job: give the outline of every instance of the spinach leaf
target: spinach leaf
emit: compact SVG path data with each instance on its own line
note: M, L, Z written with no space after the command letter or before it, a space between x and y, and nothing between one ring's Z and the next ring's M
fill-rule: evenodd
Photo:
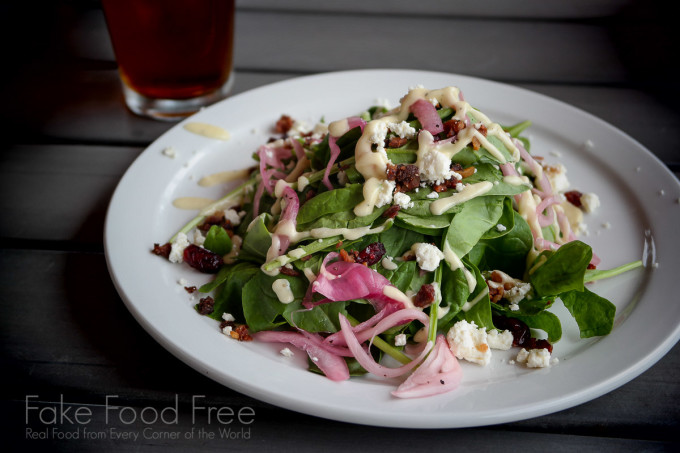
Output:
M474 290L468 300L473 300L478 297L483 292L487 293L479 300L467 311L459 311L456 317L457 320L466 320L469 322L474 322L479 327L484 327L488 329L494 328L491 311L491 304L487 288L486 281L477 267L468 262L464 264L473 272L476 281L476 285Z
M561 295L560 298L578 324L581 338L587 338L609 334L613 328L613 324L616 311L616 307L606 299L584 288L582 292L573 290Z
M215 281L221 280L216 290L214 310L210 317L221 322L223 313L231 313L238 322L245 322L245 318L243 313L242 296L243 289L250 280L261 272L259 267L249 262L240 262L235 264L227 266L221 269ZM212 290L208 288L208 285L204 285L198 290L202 292L208 292Z
M243 312L247 323L251 332L256 332L264 330L271 330L281 325L286 324L286 320L282 316L289 305L281 303L272 288L274 281L282 278L287 280L290 284L291 290L294 296L294 301L301 302L306 292L307 286L307 282L303 278L280 275L275 277L269 276L262 272L258 272L243 288L242 296Z
M267 223L270 223L272 217L268 214L261 214L250 224L250 228L245 234L239 255L239 260L246 260L261 263L265 261L267 252L271 245L272 239L271 234L267 227Z
M379 234L379 242L382 242L385 247L387 256L397 257L401 256L409 250L414 243L425 241L425 235L412 231L399 228L392 228Z
M544 256L548 259L530 275L530 281L535 291L538 296L554 296L574 290L583 292L584 286L584 274L592 258L592 248L581 241L573 241L563 245L555 251L542 251L538 259Z
M410 289L413 281L418 275L417 263L414 261L401 261L394 263L397 265L397 269L391 270L386 269L381 265L376 265L376 271L388 279L395 286L401 291L405 292Z
M303 307L301 301L296 300L286 305L282 314L288 323L291 325L309 332L336 332L340 330L339 319L339 314L348 315L344 306L348 303L343 301L326 303L318 305L311 309L307 309Z
M221 256L223 256L230 252L232 248L232 242L226 230L218 225L212 225L205 238L204 247L209 250Z
M445 240L451 250L459 257L464 257L477 243L488 230L496 225L503 212L503 197L478 197L463 203L461 211L455 215L447 231Z
M532 329L542 330L547 334L549 342L554 343L560 340L562 335L562 330L561 323L558 317L552 313L546 310L533 314L525 314L505 309L501 306L494 304L494 311L505 316L518 319L526 324Z
M489 270L497 269L505 272L512 276L521 277L524 273L526 265L526 257L533 246L533 237L530 228L527 223L517 212L513 211L513 227L502 236L491 239L481 239L470 252L468 256L471 261L482 269Z
M317 219L334 213L350 211L363 200L362 184L351 184L343 188L321 193L312 198L301 206L297 216L297 224L305 224L311 222Z

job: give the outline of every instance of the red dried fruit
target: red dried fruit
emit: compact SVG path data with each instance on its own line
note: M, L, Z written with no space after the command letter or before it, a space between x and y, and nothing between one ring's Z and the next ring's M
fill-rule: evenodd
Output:
M209 250L197 246L193 244L191 244L185 248L183 255L183 260L192 267L204 273L215 273L220 269L223 264L223 260L221 256Z
M383 244L379 242L374 243L370 244L363 250L358 253L354 261L361 264L365 263L368 265L373 265L380 261L385 254L386 250Z
M429 284L423 284L420 289L416 295L413 300L415 306L424 308L428 306L434 302L435 298L435 290L433 285Z
M161 256L167 259L169 257L171 250L171 245L172 244L168 243L161 245L155 243L153 249L152 248L152 253L156 255Z
M502 316L493 316L493 323L496 328L503 330L509 330L513 336L513 346L522 346L531 340L530 328L523 322L518 319Z
M200 299L199 303L195 306L198 312L203 315L207 315L213 313L214 309L214 304L215 302L213 298L209 296Z
M566 192L564 194L568 202L577 207L581 207L582 205L581 201L582 193L578 191L574 190Z

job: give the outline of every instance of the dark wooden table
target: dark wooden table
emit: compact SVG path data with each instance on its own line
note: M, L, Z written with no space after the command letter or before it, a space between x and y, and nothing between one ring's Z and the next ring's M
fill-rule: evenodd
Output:
M653 367L629 383L593 401L550 415L498 426L453 430L414 430L377 428L329 421L271 406L223 387L191 369L162 348L134 320L121 301L107 273L102 241L105 212L114 188L134 157L171 125L133 116L122 103L115 61L98 1L56 0L52 2L3 2L0 8L3 53L0 174L0 263L2 311L0 315L3 451L184 451L221 449L271 451L343 451L354 449L404 450L474 448L483 451L513 449L524 451L678 451L680 422L680 346L676 346ZM610 0L450 2L439 0L372 2L357 0L333 2L254 0L238 2L236 41L236 93L295 76L337 70L363 68L413 68L467 74L521 86L568 102L608 121L642 143L678 175L680 164L678 138L680 93L673 68L677 53L676 25L661 1L639 2ZM205 395L211 405L253 410L250 425L235 420L226 439L203 419L192 424L190 406L193 395ZM107 403L130 408L126 415L177 407L177 424L145 425L140 419L128 424L104 410ZM668 303L679 303L677 296L670 293Z

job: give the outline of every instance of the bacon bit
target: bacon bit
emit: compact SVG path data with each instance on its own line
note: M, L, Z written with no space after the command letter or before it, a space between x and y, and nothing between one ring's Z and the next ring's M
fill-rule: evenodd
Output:
M391 205L382 215L382 217L387 218L392 218L396 217L396 216L400 210L400 206L398 205Z
M432 186L432 188L433 190L438 193L444 192L449 189L448 188L446 185L447 184L436 184Z
M195 286L191 286L183 288L190 294L192 294L197 291L197 287Z
M464 122L460 120L455 119L451 119L443 123L444 131L446 134L447 138L458 134L462 130L466 127Z
M489 348L487 344L483 343L475 346L475 348L479 351L483 353L487 351L488 351Z
M280 269L280 273L284 275L293 276L299 276L300 274L297 270L283 266Z
M415 254L411 251L409 250L401 257L403 261L415 261L416 259L416 258Z
M396 190L400 192L408 192L420 186L419 168L415 165L409 164L400 164L396 166L396 174L395 178L396 182Z
M478 138L476 136L472 138L471 142L474 150L476 151L480 149L481 145L481 144Z
M203 315L207 315L213 313L214 309L214 304L215 302L213 298L209 296L201 299L196 306L198 312Z
M231 238L233 235L233 227L230 221L226 219L223 212L212 215L206 218L197 228L201 231L205 233L214 225L217 225L225 229Z
M505 290L510 290L514 287L513 283L509 282L507 282L503 284L504 291Z
M475 127L485 138L487 135L487 128L484 124L480 123L476 123L480 125Z
M580 208L582 205L581 199L582 195L582 193L578 191L574 190L563 193L566 197L567 201L576 207Z
M462 178L466 178L473 175L475 173L476 169L474 166L471 166L456 172L460 174Z
M343 241L339 240L336 245L336 247L335 245L336 249L338 249L342 247L343 243Z
M286 115L282 115L278 121L276 122L275 131L282 134L287 133L293 126L294 122L290 116Z
M171 247L172 247L170 243L162 244L164 245L159 245L158 243L154 243L154 246L151 252L156 255L161 256L167 259L168 259L171 251Z
M339 253L341 259L346 262L352 263L356 262L355 261L354 257L349 255L347 251L345 249L341 249Z
M504 292L504 291L503 287L496 287L489 285L489 296L492 303L497 303L502 299Z
M429 284L423 284L417 294L414 297L413 302L415 306L423 308L428 306L434 302L435 298L435 290L433 285Z
M596 266L590 263L589 263L587 267L587 269L591 270L596 269Z
M310 260L312 256L310 255L312 254L304 256L303 257L299 259L304 262L305 261L306 261Z
M545 159L543 158L545 157L541 156L532 155L532 157L536 160L542 161Z
M399 137L398 136L394 136L386 140L387 147L392 148L399 148L405 145L408 141L408 139Z
M392 181L396 180L396 169L397 169L396 165L395 165L391 163L387 163L386 166L386 179Z

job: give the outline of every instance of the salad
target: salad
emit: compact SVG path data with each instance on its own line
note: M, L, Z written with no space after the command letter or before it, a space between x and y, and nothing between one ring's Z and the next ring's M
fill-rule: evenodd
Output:
M154 244L153 253L216 276L199 288L186 286L187 291L203 294L195 310L220 322L221 332L236 340L280 343L285 356L303 350L308 356L309 370L338 381L368 373L385 378L408 376L391 394L401 398L430 396L456 389L464 372L458 360L482 366L489 363L493 349L518 348L516 361L532 369L556 364L551 347L562 335L560 319L549 310L559 299L577 322L582 339L610 333L617 308L612 303L588 289L587 283L641 266L640 260L607 270L596 269L601 259L576 235L584 231L583 214L598 208L597 195L571 191L562 165L549 165L530 152L530 141L522 135L530 121L503 128L469 104L456 86L431 91L421 86L411 88L395 109L375 106L358 115L305 130L285 114L276 124L277 137L254 152L256 164L243 184L203 210L164 245Z

